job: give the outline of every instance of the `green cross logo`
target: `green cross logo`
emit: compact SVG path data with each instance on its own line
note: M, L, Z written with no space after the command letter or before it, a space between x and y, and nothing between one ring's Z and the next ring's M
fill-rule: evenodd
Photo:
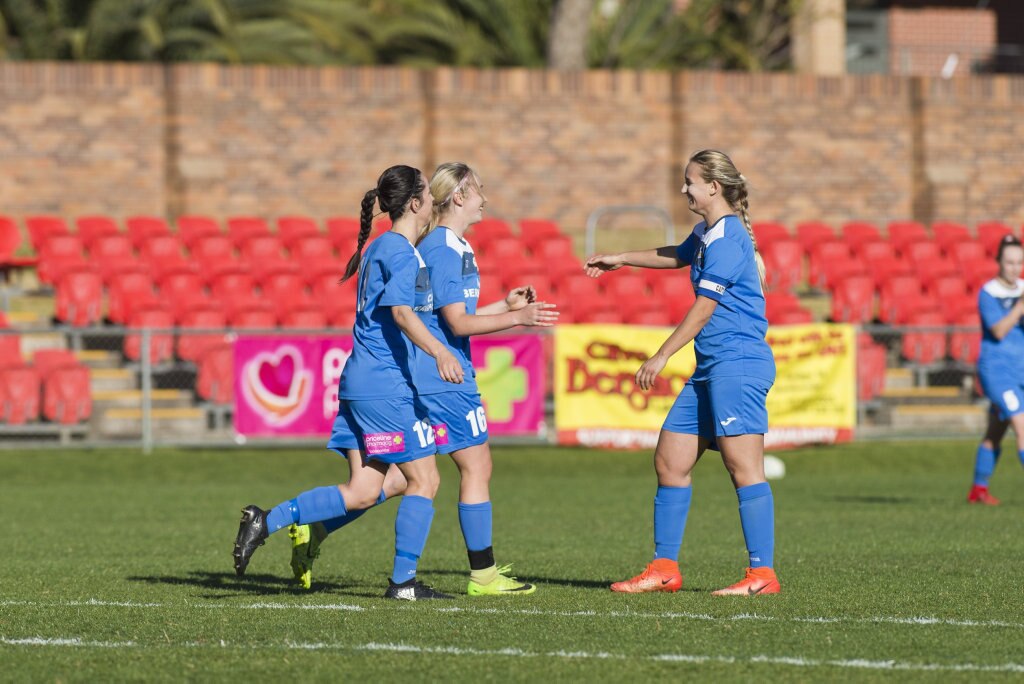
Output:
M527 397L527 371L514 365L514 354L509 348L493 347L486 351L483 368L477 374L478 385L487 402L487 414L490 421L505 422L511 420L514 403Z

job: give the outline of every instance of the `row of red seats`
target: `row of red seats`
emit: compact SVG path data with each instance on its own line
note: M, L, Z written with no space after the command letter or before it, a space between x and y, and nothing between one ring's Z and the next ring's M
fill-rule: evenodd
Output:
M34 352L32 364L25 364L21 355L19 338L13 334L0 335L0 423L19 425L39 420L40 415L48 421L60 424L73 424L89 419L92 409L89 369L78 362L73 353L59 349L45 349Z
M977 317L977 289L957 275L938 277L923 284L915 275L899 275L885 282L878 291L870 276L852 275L839 282L832 294L831 319L836 322L867 323L878 320L884 323L898 325L909 324L913 315L927 312L939 314L944 323L952 325L970 324Z

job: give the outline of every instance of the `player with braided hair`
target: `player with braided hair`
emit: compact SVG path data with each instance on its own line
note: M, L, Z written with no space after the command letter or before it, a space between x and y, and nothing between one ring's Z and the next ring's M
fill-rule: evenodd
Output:
M612 591L630 593L680 590L683 579L677 563L691 498L691 471L707 448L719 450L737 491L741 524L750 560L744 579L712 594L749 596L778 593L782 589L774 571L774 506L772 492L764 473L764 434L768 430L766 398L775 378L774 356L765 339L767 328L763 290L764 269L750 225L746 181L726 154L715 150L704 150L691 157L685 169L684 193L690 210L704 218L682 244L643 251L591 256L584 267L592 278L628 265L660 269L691 267L690 278L697 300L660 349L639 368L635 380L640 389L650 390L669 358L692 340L695 346L696 370L679 395L664 422L654 456L658 487L654 502L654 560L638 576L611 585Z
M462 383L463 371L458 359L423 325L416 311L433 309L428 272L413 243L431 217L432 203L426 179L419 170L406 166L393 166L384 171L362 202L358 246L347 266L341 281L359 274L356 320L353 331L353 350L339 382L339 411L328 447L350 457L351 477L347 484L310 489L266 512L254 505L245 506L233 551L236 573L243 575L254 552L272 533L290 525L303 526L330 520L346 522L388 495L387 474L396 465L401 475L392 475L391 490L405 490L397 515L394 564L385 598L410 600L452 598L416 580L416 571L433 519L433 502L439 483L434 444L419 438L431 426L414 401L411 368L414 357L413 344L434 359L439 376L447 383ZM369 235L375 202L392 218L392 229L379 237L361 254Z

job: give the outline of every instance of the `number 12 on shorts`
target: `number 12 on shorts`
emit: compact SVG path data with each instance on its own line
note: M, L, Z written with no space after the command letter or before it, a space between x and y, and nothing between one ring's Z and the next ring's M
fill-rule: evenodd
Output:
M482 406L468 412L465 417L469 423L471 428L473 437L477 437L481 434L487 432L487 419Z

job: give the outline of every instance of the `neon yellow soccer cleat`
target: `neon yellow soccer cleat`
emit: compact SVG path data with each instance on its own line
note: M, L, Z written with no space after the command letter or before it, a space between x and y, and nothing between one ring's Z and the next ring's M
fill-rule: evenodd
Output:
M288 534L292 542L291 566L296 580L303 589L310 589L312 578L312 569L314 561L318 558L321 544L328 536L327 532L319 522L312 525L300 525L292 524L289 528Z
M515 577L506 575L511 571L511 564L497 568L497 576L487 584L479 584L470 580L467 591L469 596L480 596L514 594L525 595L533 593L537 590L535 585L518 581Z

